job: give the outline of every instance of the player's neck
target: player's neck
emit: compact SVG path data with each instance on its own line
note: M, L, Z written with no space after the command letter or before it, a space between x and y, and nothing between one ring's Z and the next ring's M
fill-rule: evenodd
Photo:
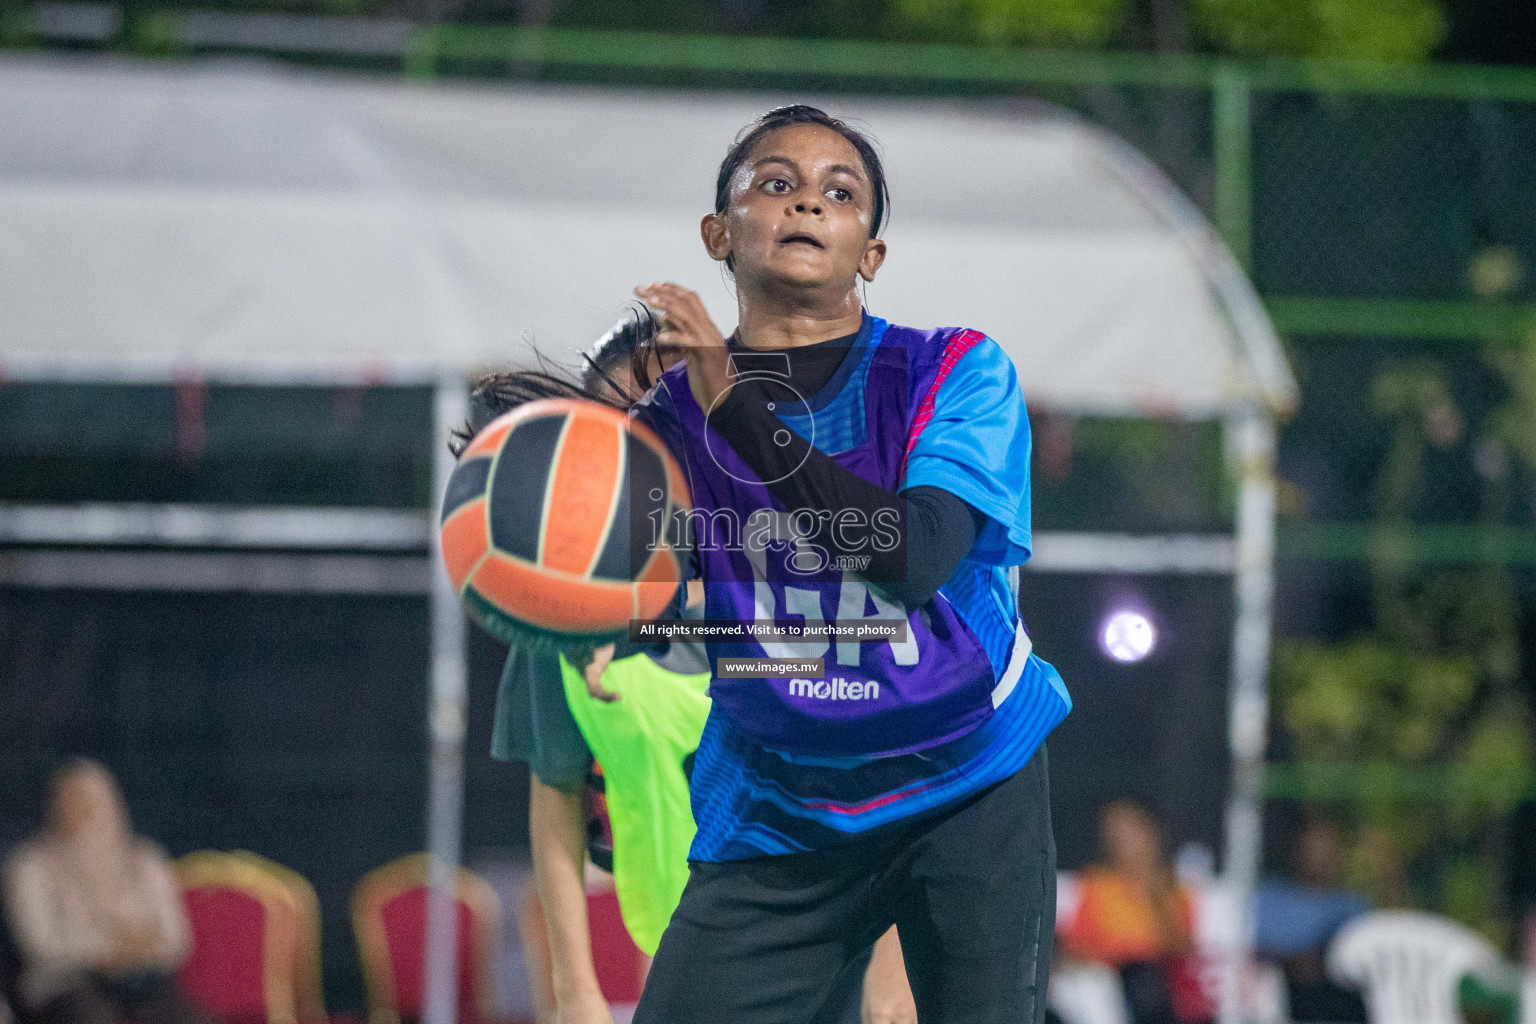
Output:
M798 347L820 343L857 332L862 324L863 309L857 292L853 289L831 299L805 294L755 294L738 289L738 332L742 343L749 348L766 350Z

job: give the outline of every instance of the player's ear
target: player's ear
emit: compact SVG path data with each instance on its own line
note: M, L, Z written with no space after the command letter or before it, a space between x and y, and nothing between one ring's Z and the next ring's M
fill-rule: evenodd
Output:
M731 243L726 219L722 214L710 213L703 218L700 225L701 235L706 250L713 260L724 262L731 254Z
M858 271L860 277L867 282L872 282L886 258L887 248L886 244L882 239L874 238L867 243L866 248L860 260Z

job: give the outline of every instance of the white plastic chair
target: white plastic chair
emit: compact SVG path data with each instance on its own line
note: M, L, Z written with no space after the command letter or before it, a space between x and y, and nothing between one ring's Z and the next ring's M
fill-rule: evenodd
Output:
M1103 965L1077 962L1057 963L1052 970L1049 987L1048 1004L1066 1024L1130 1024L1121 978L1115 970Z
M1047 1003L1066 1024L1131 1024L1119 973L1109 967L1097 964L1058 960L1051 970ZM1059 934L1068 928L1078 912L1082 894L1081 882L1074 871L1059 871L1057 877L1056 928Z
M1243 978L1241 996L1245 1019L1253 1024L1287 1024L1291 1021L1288 992L1284 975L1278 965L1261 961L1256 961L1249 964Z
M1404 911L1383 911L1366 913L1343 927L1327 949L1327 969L1336 982L1362 988L1371 1024L1463 1024L1456 1004L1459 980L1470 973L1496 980L1505 970L1501 957L1478 933L1436 915Z

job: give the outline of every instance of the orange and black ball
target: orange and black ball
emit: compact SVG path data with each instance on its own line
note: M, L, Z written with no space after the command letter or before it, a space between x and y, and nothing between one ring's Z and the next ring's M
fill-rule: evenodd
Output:
M442 555L451 581L473 619L504 641L551 648L606 642L626 633L630 620L654 619L668 606L682 578L680 560L668 529L676 511L687 507L687 492L676 462L652 431L615 409L593 402L571 399L545 399L528 403L486 425L463 452L444 495L440 525Z

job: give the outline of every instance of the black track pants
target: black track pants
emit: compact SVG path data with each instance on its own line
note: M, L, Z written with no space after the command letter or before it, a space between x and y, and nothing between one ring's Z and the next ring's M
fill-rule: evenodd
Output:
M819 851L720 863L695 863L679 906L662 938L634 1024L811 1024L870 947L892 923L897 925L921 1024L1041 1024L1054 936L1056 863L1050 820L1046 756L1043 747L1020 772L988 789L914 823Z

